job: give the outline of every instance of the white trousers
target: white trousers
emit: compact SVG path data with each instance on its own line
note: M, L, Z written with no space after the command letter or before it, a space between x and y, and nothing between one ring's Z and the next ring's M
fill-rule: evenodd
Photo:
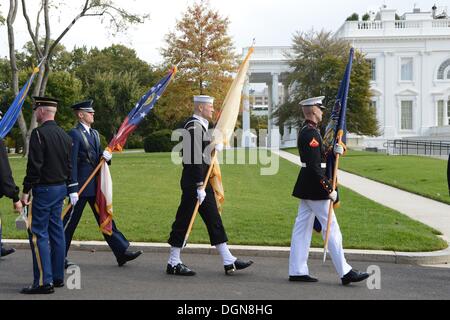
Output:
M289 275L309 275L307 263L311 241L314 221L314 217L317 217L322 226L322 237L325 238L330 200L301 200L299 207L298 214L293 229L289 261ZM328 250L331 256L332 261L339 276L341 278L353 268L346 262L342 245L342 235L333 210L328 245Z

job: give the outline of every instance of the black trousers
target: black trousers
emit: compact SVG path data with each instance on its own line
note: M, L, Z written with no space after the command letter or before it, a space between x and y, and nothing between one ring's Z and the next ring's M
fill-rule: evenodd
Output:
M197 192L195 188L193 189L183 189L182 192L181 201L176 216L175 221L172 225L172 230L168 242L171 246L181 248L183 245L184 240L197 200ZM199 208L199 213L207 228L211 245L216 245L222 243L229 241L228 240L217 206L212 187L208 185L206 189L206 196Z
M80 197L74 208L72 208L72 212L69 211L66 215L63 220L64 229L66 246L66 258L70 247L73 235L82 215L84 208L88 202L90 206L98 224L99 224L99 217L95 208L95 203L96 197L94 196L92 197ZM113 219L112 224L112 235L107 235L102 233L106 241L116 257L120 257L127 249L129 246L129 242L125 237L117 228Z

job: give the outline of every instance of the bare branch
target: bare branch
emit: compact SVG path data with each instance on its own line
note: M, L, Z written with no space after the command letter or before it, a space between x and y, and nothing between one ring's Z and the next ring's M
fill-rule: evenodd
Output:
M27 13L26 4L25 5L25 0L22 0L22 3L23 15L27 23L27 26L29 34L32 40L35 47L37 53L39 57L40 60L43 56L41 49L40 49L37 37L37 32L36 35L34 34L31 26L31 22Z
M39 34L40 22L40 16L44 8L44 4L42 0L41 2L41 6L37 14L36 20L36 24L35 35L36 39L39 39Z
M18 71L15 53L15 41L13 25L14 24L18 8L17 4L17 0L10 0L10 7L7 18L8 41L9 45L10 64L12 71L12 85L15 95L17 95L19 91L18 76Z
M50 30L49 11L49 0L44 0L44 15L45 27L46 33L44 43L44 52L45 56L49 57L49 52L50 34Z

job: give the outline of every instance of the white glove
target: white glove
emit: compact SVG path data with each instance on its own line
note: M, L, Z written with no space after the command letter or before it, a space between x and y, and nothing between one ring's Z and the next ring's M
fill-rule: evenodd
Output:
M344 151L344 147L340 144L335 144L334 149L334 153L336 154L343 155Z
M215 149L217 153L223 151L224 145L221 143L219 143L215 145Z
M332 191L329 195L329 199L331 199L334 203L337 199L337 191Z
M78 193L76 192L69 194L70 202L72 206L75 206L79 199Z
M199 201L200 205L201 205L204 200L206 196L206 193L204 189L200 188L198 188L197 191L197 197Z
M102 155L103 157L107 162L111 160L112 158L112 154L108 151L106 149L103 151L103 155Z

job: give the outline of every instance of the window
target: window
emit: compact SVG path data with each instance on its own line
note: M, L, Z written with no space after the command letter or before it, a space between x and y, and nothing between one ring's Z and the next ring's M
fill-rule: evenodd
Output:
M369 62L370 68L371 76L370 80L372 81L376 81L376 59L367 59L368 64Z
M445 60L440 66L438 70L437 79L440 80L450 80L450 59Z
M447 103L447 121L446 125L450 125L450 100L448 100Z
M413 81L413 58L401 58L401 81Z
M444 124L444 100L439 100L437 104L437 126L443 126Z
M413 101L401 101L401 130L412 130L413 128Z

